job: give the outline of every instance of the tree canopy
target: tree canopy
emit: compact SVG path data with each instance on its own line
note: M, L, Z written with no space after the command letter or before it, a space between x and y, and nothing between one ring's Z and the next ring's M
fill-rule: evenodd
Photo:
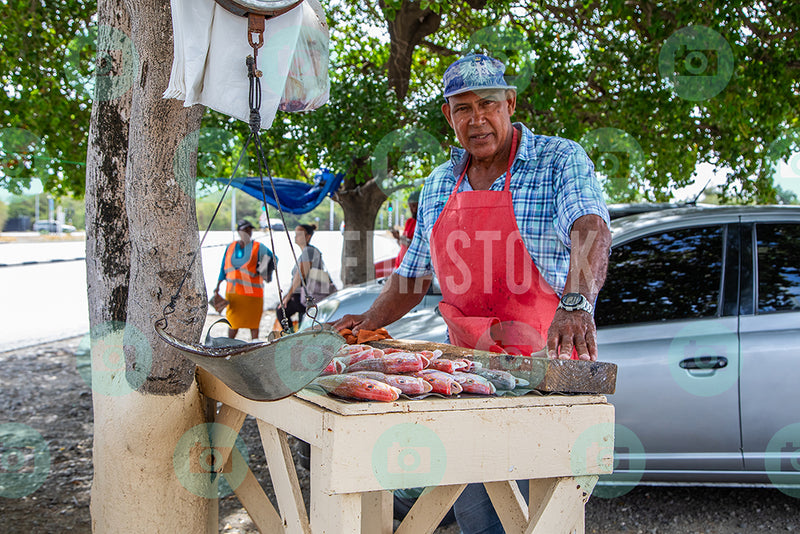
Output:
M798 27L800 4L785 0L692 3L682 0L661 4L615 0L603 2L513 2L506 0L385 0L375 3L347 0L327 13L331 30L331 103L310 114L280 114L265 139L273 172L303 180L319 166L349 172L344 189L351 192L377 178L382 193L392 193L401 175L407 184L419 181L455 141L440 113L441 75L451 60L468 51L486 52L506 61L519 93L516 117L540 134L564 136L582 142L606 180L606 190L612 200L669 200L674 189L689 184L698 162L731 169L723 196L768 203L779 198L773 179L777 160L798 149L800 99ZM93 1L74 0L45 8L42 1L8 0L7 14L0 22L5 53L0 57L3 91L1 186L16 192L32 176L42 177L46 191L59 195L82 193L89 106L104 76L102 60L94 64ZM198 176L229 172L235 144L245 138L246 124L207 112L199 149L217 162L199 170ZM122 35L112 53L134 55ZM380 194L368 201L381 203L386 197ZM215 129L228 133L224 143Z

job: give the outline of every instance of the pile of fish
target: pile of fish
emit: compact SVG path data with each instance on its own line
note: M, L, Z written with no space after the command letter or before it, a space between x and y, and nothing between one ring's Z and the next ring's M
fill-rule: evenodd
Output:
M480 363L466 359L452 360L441 358L442 351L425 351L411 352L395 348L380 349L361 344L346 345L342 346L320 376L311 383L330 393L343 398L392 402L402 394L412 398L433 393L448 396L464 393L483 395L495 395L498 390L508 390L527 385L524 380L516 378L506 371L483 369Z

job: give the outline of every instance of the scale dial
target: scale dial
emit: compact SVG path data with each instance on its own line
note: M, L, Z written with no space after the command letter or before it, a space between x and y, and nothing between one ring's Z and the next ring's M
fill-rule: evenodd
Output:
M303 0L216 0L218 4L236 15L243 16L250 14L264 15L268 17L272 17L277 16L286 12L301 4Z

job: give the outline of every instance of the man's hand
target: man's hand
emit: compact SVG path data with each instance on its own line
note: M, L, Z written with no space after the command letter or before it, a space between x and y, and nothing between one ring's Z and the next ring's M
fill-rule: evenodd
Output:
M400 318L420 302L430 286L431 278L412 279L399 276L397 273L392 273L384 285L382 292L373 303L369 310L363 314L357 315L346 315L332 324L333 328L340 330L347 328L356 333L361 329L374 330L392 323Z
M339 331L346 328L351 330L355 335L360 329L371 330L376 330L383 326L371 318L366 314L359 315L345 315L333 324L333 328Z
M547 347L549 359L570 359L574 348L580 360L597 361L596 327L592 316L584 311L568 311L561 309L557 309L554 318L548 331Z
M594 303L605 279L611 242L611 233L605 221L597 215L583 215L574 222L570 233L571 241L570 266L563 293L580 293L590 301ZM574 347L580 359L596 361L598 356L596 328L593 316L587 312L582 310L570 311L558 308L548 331L547 348L549 358L570 359Z

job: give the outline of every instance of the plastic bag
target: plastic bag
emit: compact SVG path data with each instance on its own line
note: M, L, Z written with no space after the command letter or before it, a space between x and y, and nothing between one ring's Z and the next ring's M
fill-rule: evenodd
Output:
M302 21L295 50L279 107L281 111L294 112L310 111L320 107L328 101L330 88L328 72L329 62L329 33L324 11L318 0L305 0L303 7Z

